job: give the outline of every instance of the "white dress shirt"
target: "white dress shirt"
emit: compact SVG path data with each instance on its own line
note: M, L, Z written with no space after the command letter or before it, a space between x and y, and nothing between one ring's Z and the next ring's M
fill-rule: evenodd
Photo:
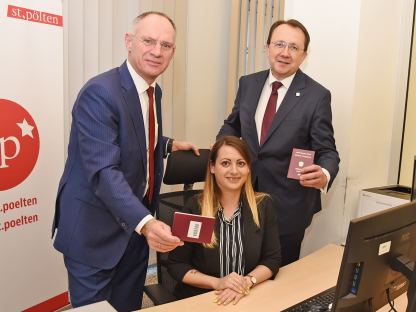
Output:
M135 71L127 59L127 67L132 78L135 86L138 93L140 102L145 131L147 156L147 163L149 163L149 98L146 90L150 87L144 79ZM150 214L142 219L136 227L136 232L141 234L141 230L146 223L154 217ZM158 131L158 121L155 115L155 145L152 149L152 153L155 148L157 143ZM144 191L143 197L144 197L149 187L149 170L148 168L146 179L146 187ZM153 103L154 107L154 111L156 114L156 104L155 93ZM155 88L157 82L154 82L150 85Z

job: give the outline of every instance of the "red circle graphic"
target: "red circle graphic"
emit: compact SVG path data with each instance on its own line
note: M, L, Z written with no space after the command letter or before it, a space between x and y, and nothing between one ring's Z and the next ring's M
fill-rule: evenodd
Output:
M37 161L40 144L38 129L32 116L20 105L12 101L4 99L0 99L0 191L8 190L22 183L29 175L32 171Z

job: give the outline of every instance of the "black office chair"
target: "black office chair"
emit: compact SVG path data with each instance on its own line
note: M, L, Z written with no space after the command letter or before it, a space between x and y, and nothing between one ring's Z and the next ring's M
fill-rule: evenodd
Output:
M184 184L183 190L174 192L164 193L160 195L158 205L156 209L156 215L158 219L171 226L173 222L173 215L175 211L181 211L189 198L196 194L201 192L201 190L193 190L193 184L197 182L201 182L205 180L206 169L209 157L209 149L200 149L200 156L196 156L192 151L181 151L173 152L168 156L166 169L163 182L168 185ZM168 253L156 253L157 263L157 284L146 285L144 288L146 294L155 305L159 305L177 300L173 295L173 291L176 285L176 281L171 277L167 270Z

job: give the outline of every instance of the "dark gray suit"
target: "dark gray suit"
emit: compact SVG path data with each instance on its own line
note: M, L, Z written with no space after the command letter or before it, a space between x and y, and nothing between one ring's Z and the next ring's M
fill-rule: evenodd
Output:
M315 163L328 170L331 177L328 187L330 187L338 172L339 158L333 134L331 106L330 107L331 95L329 91L300 70L298 70L274 118L264 144L260 147L254 118L262 90L269 74L268 70L241 77L237 94L232 112L225 121L217 137L228 135L238 136L245 140L249 147L253 161L252 168L253 180L256 190L269 193L272 197L278 212L279 226L281 235L289 234L302 231L308 227L314 214L321 210L320 190L300 186L299 181L286 178L293 147L294 148L315 150Z

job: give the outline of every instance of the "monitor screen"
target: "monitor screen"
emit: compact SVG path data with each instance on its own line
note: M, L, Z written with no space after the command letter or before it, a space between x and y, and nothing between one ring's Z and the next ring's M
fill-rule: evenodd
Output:
M336 288L332 311L344 312L361 311L374 311L388 303L388 297L392 300L407 290L410 277L406 277L401 273L392 269L392 264L399 256L403 256L411 264L416 260L416 201L408 203L359 218L351 220Z

